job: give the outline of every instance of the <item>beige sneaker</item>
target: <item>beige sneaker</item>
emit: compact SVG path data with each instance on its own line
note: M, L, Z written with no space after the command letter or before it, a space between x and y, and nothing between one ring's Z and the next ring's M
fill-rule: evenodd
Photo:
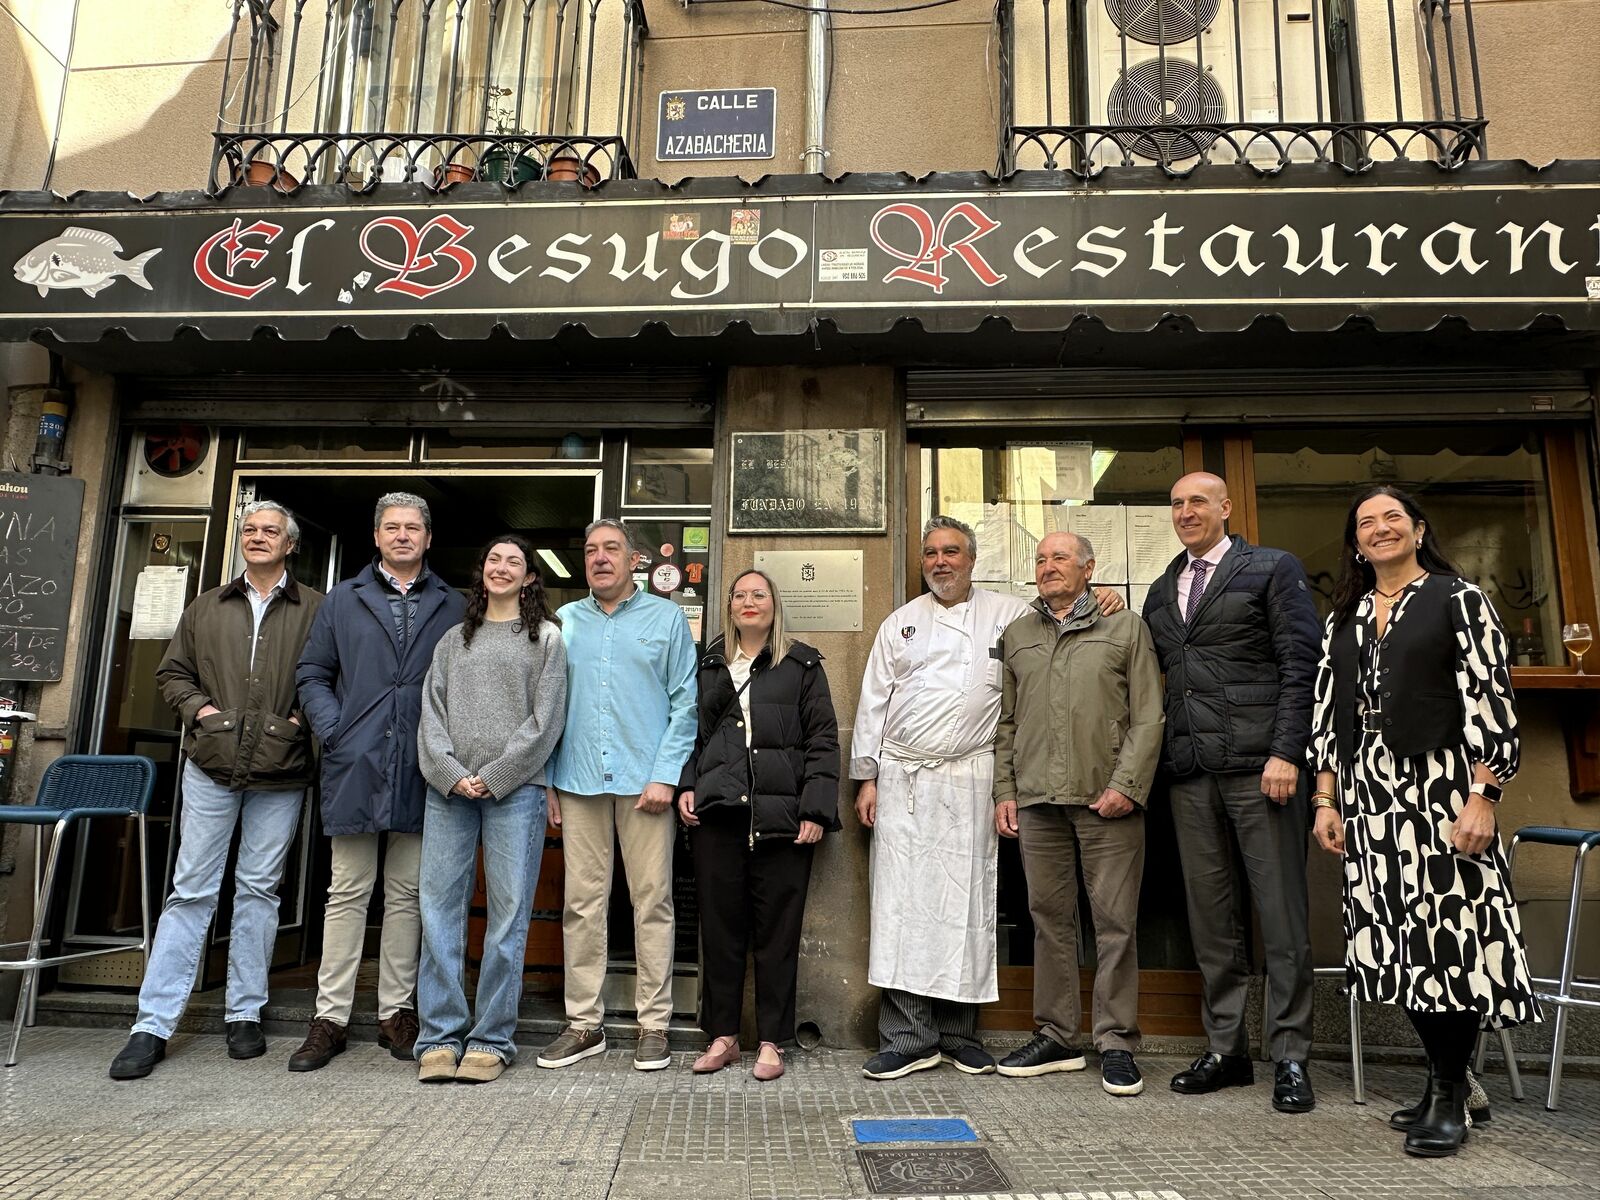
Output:
M536 1065L543 1068L558 1068L571 1065L585 1058L602 1053L607 1049L603 1028L584 1029L569 1025L549 1044L536 1060Z
M642 1071L651 1071L665 1069L670 1065L670 1051L666 1031L657 1029L646 1029L641 1032L636 1047L633 1064L634 1069Z
M497 1055L486 1051L468 1050L454 1073L455 1081L466 1083L486 1083L497 1079L505 1070L505 1062Z
M425 1051L418 1062L418 1081L424 1083L434 1083L449 1082L457 1077L457 1059L452 1048L440 1046Z

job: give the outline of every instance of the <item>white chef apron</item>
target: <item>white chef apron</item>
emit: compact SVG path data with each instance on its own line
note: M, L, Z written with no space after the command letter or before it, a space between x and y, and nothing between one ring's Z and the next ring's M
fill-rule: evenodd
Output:
M994 826L992 749L986 746L955 758L932 755L885 740L879 762L877 811L870 856L871 934L868 983L935 998L972 1003L997 1001L996 952L998 836Z

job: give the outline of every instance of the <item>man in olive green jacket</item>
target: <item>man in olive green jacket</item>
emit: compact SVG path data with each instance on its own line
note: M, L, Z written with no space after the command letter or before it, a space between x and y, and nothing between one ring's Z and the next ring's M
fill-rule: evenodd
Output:
M1097 950L1092 1029L1107 1093L1135 1096L1144 1086L1132 1053L1139 1047L1136 921L1144 858L1143 813L1160 754L1164 717L1157 657L1146 625L1132 610L1101 617L1089 586L1094 566L1093 547L1081 536L1063 532L1046 535L1036 550L1036 609L1010 624L1002 637L1003 697L996 739L994 795L997 827L1002 836L1019 837L1035 931L1034 1004L1038 1031L1031 1041L999 1062L999 1073L1022 1078L1085 1067L1078 1039L1081 1018L1077 965L1076 922L1079 859L1091 905Z

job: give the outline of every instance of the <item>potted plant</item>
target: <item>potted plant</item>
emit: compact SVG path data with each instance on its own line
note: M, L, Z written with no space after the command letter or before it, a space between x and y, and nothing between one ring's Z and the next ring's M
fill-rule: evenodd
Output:
M538 179L543 174L539 159L529 150L514 151L506 146L496 146L485 152L480 158L477 170L477 178L515 186ZM517 126L515 109L506 106L506 100L514 94L514 88L491 85L488 89L488 96L493 105L489 111L493 132L502 137L531 137L530 131Z
M548 180L558 182L580 182L586 187L595 187L600 181L600 173L593 163L579 157L574 147L565 144L551 159L545 173Z

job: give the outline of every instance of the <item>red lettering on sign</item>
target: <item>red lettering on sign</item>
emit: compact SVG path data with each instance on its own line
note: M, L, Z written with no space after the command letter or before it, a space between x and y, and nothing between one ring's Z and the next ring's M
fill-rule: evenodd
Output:
M241 218L235 218L230 226L218 232L201 245L196 254L193 265L194 272L199 282L215 292L243 299L252 298L276 282L275 278L250 286L230 282L239 266L255 267L269 255L265 248L244 246L244 238L259 237L269 245L284 232L283 227L264 220L259 220L241 229ZM218 275L211 265L210 259L219 248L224 252L223 275Z
M951 207L936 225L929 213L919 205L904 203L889 204L874 215L870 229L871 237L881 250L909 265L893 268L884 278L884 282L902 279L927 286L940 295L948 279L943 264L953 254L964 262L985 287L993 287L1007 279L1006 275L995 271L972 243L1000 228L1001 222L993 219L971 202L962 202ZM890 215L908 219L917 231L918 243L914 253L908 253L889 244L880 233L880 224ZM953 241L946 241L950 225L958 217L971 227L969 232Z
M405 218L390 216L375 219L361 232L360 249L375 265L396 272L395 276L376 284L376 292L398 292L416 299L424 299L456 286L470 278L476 270L478 260L460 241L474 229L447 215L433 217L420 230ZM369 246L370 235L377 229L389 229L401 237L404 250L404 259L396 262L382 257ZM440 264L441 257L455 266L455 275L442 283L427 284L413 281L411 276L428 272ZM423 242L436 227L444 232L446 239L436 250L423 251Z

